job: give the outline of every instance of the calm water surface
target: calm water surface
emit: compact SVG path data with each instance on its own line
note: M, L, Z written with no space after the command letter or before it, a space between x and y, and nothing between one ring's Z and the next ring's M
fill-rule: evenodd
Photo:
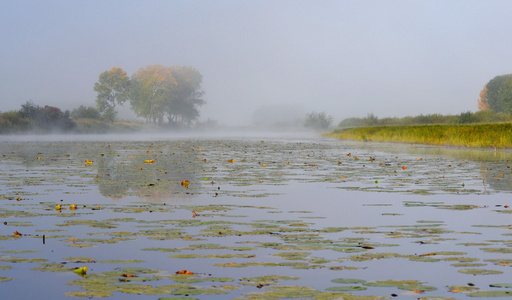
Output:
M326 299L372 296L388 299L463 299L471 296L490 297L484 290L506 297L512 290L512 225L510 204L512 153L505 151L481 150L341 141L318 137L274 136L246 138L218 137L111 137L5 138L0 144L0 289L7 299L68 299L76 297L103 297L113 299L273 299L296 297ZM80 276L73 271L86 265L87 273ZM181 270L194 274L177 274Z

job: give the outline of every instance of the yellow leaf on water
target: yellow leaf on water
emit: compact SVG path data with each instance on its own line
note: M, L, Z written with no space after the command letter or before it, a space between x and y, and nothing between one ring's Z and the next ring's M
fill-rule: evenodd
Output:
M86 275L88 267L86 266L82 267L81 267L74 270L74 274L75 273L79 275Z

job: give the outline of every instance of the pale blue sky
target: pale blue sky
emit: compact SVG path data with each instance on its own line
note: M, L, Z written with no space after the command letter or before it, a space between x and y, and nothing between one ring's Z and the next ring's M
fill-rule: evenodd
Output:
M330 1L269 0L249 1L171 1L68 1L14 1L0 0L0 111L15 110L29 99L40 105L54 105L66 110L95 103L94 83L100 73L115 66L121 67L131 75L139 68L154 64L195 66L204 75L203 86L207 103L202 109L202 119L211 118L230 125L249 124L255 110L290 106L300 111L324 111L333 116L337 122L344 118L372 113L380 117L388 117L435 113L456 114L469 110L476 111L476 101L483 86L496 75L512 73L512 1L505 0L459 1L384 1L344 0Z

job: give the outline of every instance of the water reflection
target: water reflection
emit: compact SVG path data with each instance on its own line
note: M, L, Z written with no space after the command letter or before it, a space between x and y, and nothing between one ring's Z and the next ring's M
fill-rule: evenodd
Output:
M28 180L33 184L49 185L65 183L69 186L89 181L96 185L103 196L118 200L128 196L134 196L154 202L201 193L209 193L214 196L221 185L234 195L256 195L260 186L309 182L331 182L344 189L378 191L424 193L446 192L453 193L488 193L494 191L512 191L512 152L480 149L471 149L383 143L365 143L327 139L302 140L298 139L203 139L169 139L161 141L100 141L4 142L0 144L2 173L10 185L22 185ZM180 185L182 180L187 180L191 183L188 189ZM9 172L17 169L16 176L11 176ZM403 165L408 166L407 170L402 170ZM87 165L86 160L93 162Z
M199 161L193 157L187 156L188 159L184 159L183 151L191 151L177 146L172 146L165 143L133 146L133 144L116 143L108 146L108 152L99 154L101 158L97 165L97 174L94 180L102 195L115 199L120 199L128 195L134 195L152 202L161 202L172 197L177 194L187 193L186 188L181 185L181 181L186 180L197 183L197 177L200 166Z

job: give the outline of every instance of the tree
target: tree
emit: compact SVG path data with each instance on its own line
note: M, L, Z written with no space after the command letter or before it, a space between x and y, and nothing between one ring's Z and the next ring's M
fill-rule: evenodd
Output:
M478 109L482 111L490 110L489 109L489 105L487 102L487 85L485 85L481 92L480 91L478 102Z
M104 119L111 121L115 120L116 113L115 108L117 104L121 105L129 99L130 85L130 81L126 72L119 67L113 67L112 69L104 72L99 75L99 80L94 84L94 89L97 93L97 97L96 101L98 110L104 115Z
M482 108L487 108L495 112L501 112L512 113L512 74L507 75L502 75L494 77L493 79L489 81L480 94L481 99L479 99L479 109L482 102Z
M170 123L180 126L190 126L192 122L196 120L200 115L198 107L203 105L205 102L202 98L204 93L201 88L202 80L202 75L198 70L192 67L184 66L174 66L169 68L176 81L176 85L167 96L165 103L167 115Z
M177 66L167 67L160 65L153 65L138 70L132 77L131 82L131 92L130 101L132 108L137 115L143 117L149 122L159 125L163 124L166 117L169 124L176 126L188 126L199 117L199 111L198 107L205 103L202 97L205 93L201 90L202 76L198 70L192 67L184 66Z
M132 108L137 115L145 118L147 122L151 122L156 124L161 125L167 109L166 101L173 90L176 87L177 83L170 69L160 65L153 65L138 70L132 77L132 86L130 100Z
M304 126L307 128L318 130L328 129L331 125L333 121L333 118L324 112L319 113L313 112L309 114L308 113Z
M26 118L31 119L33 120L37 118L41 110L41 106L36 105L31 101L30 100L23 104L21 106L21 110L20 108L19 113L22 118Z

